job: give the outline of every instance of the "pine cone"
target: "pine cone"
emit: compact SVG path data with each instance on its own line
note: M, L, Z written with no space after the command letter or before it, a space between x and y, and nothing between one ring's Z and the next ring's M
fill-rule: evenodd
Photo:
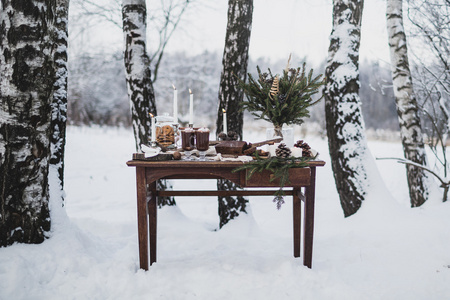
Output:
M226 141L227 139L227 134L223 132L221 132L218 136L219 140Z
M282 205L285 203L284 198L283 196L278 195L274 197L273 202L275 202L278 210L280 210Z
M290 68L289 71L290 75L289 73L290 76L295 76L297 70L293 68Z
M218 136L219 140L226 141L230 141L239 139L238 138L238 134L236 132L232 131L228 131L228 133L221 132Z
M238 138L238 134L236 132L232 131L228 131L227 136L229 141L230 140L237 140Z
M291 150L283 143L281 143L277 148L275 151L277 157L283 158L287 158L291 156Z
M306 143L302 141L304 140L298 140L294 146L294 147L301 148L302 150L302 156L305 157L313 157L311 150L311 147Z

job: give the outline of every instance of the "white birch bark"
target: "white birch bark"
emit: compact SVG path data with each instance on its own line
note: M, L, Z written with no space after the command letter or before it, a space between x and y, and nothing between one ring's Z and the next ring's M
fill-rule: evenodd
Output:
M367 146L364 123L361 111L361 103L359 95L360 84L359 79L359 53L363 0L333 0L333 27L331 35L326 72L327 81L324 91L327 133L333 172L342 207L345 217L354 214L360 207L367 193L368 186L367 173L365 163L367 152Z
M15 242L34 243L41 243L50 229L49 206L48 174L50 154L51 110L53 95L54 75L51 34L53 24L54 2L32 0L23 1L6 0L1 2L0 17L1 42L0 47L0 71L1 75L0 88L1 105L0 110L0 246L10 245Z
M67 106L68 60L67 48L68 44L68 20L69 0L56 0L54 32L53 37L54 40L53 55L56 71L55 77L54 92L52 107L51 128L52 132L51 137L51 153L49 175L50 179L49 184L51 198L63 205L64 197L63 191L64 183L64 159L66 135Z
M151 120L149 114L157 115L153 85L151 78L150 60L146 51L146 18L147 12L145 0L124 0L122 6L123 27L125 43L124 60L128 93L128 97L130 102L132 122L136 146L136 150L140 152L140 145L143 144L147 145L151 137ZM159 207L166 205L176 205L175 201L173 197L159 197L158 202ZM157 182L159 190L166 190L168 185L166 180L160 180Z
M146 5L144 0L124 0L122 6L123 27L125 43L124 60L125 65L127 86L130 103L132 119L132 123L136 144L136 150L139 151L141 144L148 144L151 133L151 122L149 114L157 115L153 86L151 79L150 61L146 51L146 13L147 15Z
M386 11L387 21L387 27L390 51L392 73L395 99L396 101L402 142L405 158L416 163L426 166L426 155L425 151L417 101L414 93L412 79L408 61L407 44L403 23L402 0L387 0L387 7ZM409 164L406 165L411 204L414 207L422 205L427 199L429 192L427 186L427 173L422 169Z

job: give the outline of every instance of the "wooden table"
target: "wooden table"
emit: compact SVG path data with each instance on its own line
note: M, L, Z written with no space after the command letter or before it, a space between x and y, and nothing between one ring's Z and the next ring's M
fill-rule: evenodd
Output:
M232 172L236 167L241 166L243 162L191 161L182 161L178 160L160 161L131 160L127 162L128 167L136 167L137 199L137 212L140 268L145 270L149 269L149 249L150 251L150 265L156 261L157 257L157 196L235 196L272 195L278 190L279 184L276 180L269 182L272 175L267 171L256 173L247 181L246 176L246 171ZM293 257L300 257L301 235L301 201L304 201L303 257L303 265L312 268L313 233L314 227L315 182L316 172L316 167L325 166L325 161L311 161L308 168L290 168L289 178L291 183L285 187L285 194L293 196ZM239 187L264 188L255 190L215 191L158 191L156 183L160 179L226 179L236 183Z

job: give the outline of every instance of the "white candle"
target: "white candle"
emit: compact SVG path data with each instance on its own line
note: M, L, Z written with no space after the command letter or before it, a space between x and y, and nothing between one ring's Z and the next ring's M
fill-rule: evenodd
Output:
M226 110L224 109L222 109L223 113L223 132L226 133L227 133L227 123Z
M172 85L174 90L173 101L173 116L175 125L177 122L178 124L178 111L177 94L177 90L175 86L173 85Z
M191 90L189 88L190 97L189 114L189 124L194 124L193 121L194 118L193 113L193 94Z
M156 129L155 118L153 114L149 113L151 117L151 140L152 142L156 142Z

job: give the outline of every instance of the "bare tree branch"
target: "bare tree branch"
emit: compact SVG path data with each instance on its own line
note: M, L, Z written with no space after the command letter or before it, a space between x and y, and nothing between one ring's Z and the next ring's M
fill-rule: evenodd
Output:
M443 196L443 200L441 201L445 202L447 201L448 193L450 186L450 181L446 181L438 174L429 168L425 166L416 163L410 160L402 158L388 157L384 157L386 158L375 158L378 160L395 160L399 163L410 165L420 168L430 173L436 177L441 183L440 187L444 188Z
M186 0L182 3L174 6L171 0L169 7L165 12L165 22L163 26L160 30L160 42L157 51L150 57L154 67L153 77L153 81L156 81L160 64L167 44L178 25L188 5L192 1ZM174 16L174 21L171 17L174 9L181 5L181 10L178 14ZM173 25L170 29L169 25Z
M148 26L154 30L153 33L157 35L148 39L155 42L156 49L148 49L150 61L152 68L152 81L155 82L157 78L159 68L167 45L184 14L189 4L195 2L195 0L161 0L159 6L151 11L148 9ZM91 24L109 23L122 30L121 5L121 1L117 0L111 0L106 4L100 4L93 0L74 0L74 4L80 11L76 17L81 25L77 29L76 36L82 35L83 33L88 32L94 25Z
M446 185L450 185L450 182L445 182L441 177L441 176L426 166L419 164L407 159L402 158L390 157L385 157L383 158L376 158L376 160L397 160L398 163L406 164L414 166L422 169L430 173L436 177L441 183L443 186Z

